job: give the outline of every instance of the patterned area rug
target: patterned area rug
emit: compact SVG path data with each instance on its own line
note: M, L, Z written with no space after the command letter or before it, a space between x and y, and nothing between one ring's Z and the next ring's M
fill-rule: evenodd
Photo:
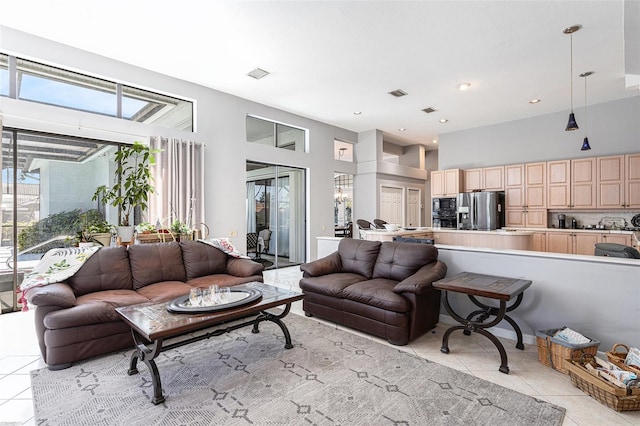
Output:
M259 335L247 328L164 352L157 359L166 401L156 406L151 403L153 393L148 370L143 363L138 363L139 375L127 376L130 350L82 362L62 371L36 370L31 373L31 378L36 424L41 425L135 425L301 425L305 424L324 425L562 425L565 409L389 347L291 313L285 320L296 347L285 350L282 333L274 323L261 323Z

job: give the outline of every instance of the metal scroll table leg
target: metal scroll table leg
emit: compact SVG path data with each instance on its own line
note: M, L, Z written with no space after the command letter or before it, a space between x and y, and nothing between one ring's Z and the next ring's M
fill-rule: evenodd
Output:
M161 380L157 366L154 360L162 350L162 340L157 340L151 343L147 346L133 329L132 333L136 348L131 356L129 369L127 373L130 375L136 374L139 372L137 368L137 361L140 360L146 365L150 372L152 377L153 390L154 394L152 399L152 403L157 405L165 401L162 390Z
M281 320L283 318L287 316L290 311L291 307L290 303L286 304L283 312L279 315L275 315L265 311L261 312L256 319L253 326L252 333L259 333L259 323L263 321L269 321L274 323L279 326L283 333L285 338L285 349L290 349L294 347L291 341L291 337L287 327Z
M479 333L485 336L495 345L499 352L501 359L501 364L499 368L500 372L507 374L509 373L508 360L506 352L501 342L492 334L485 329L494 326L501 322L504 318L507 310L505 301L500 300L500 308L491 313L496 316L493 320L485 324L483 321L487 318L481 318L485 315L481 315L480 321L473 321L472 319L478 312L471 314L468 318L464 318L457 314L452 308L448 300L448 292L444 291L444 300L443 300L446 311L458 322L463 325L453 326L447 329L443 337L441 352L445 353L449 353L448 340L451 333L456 330L464 330L464 332L474 332Z

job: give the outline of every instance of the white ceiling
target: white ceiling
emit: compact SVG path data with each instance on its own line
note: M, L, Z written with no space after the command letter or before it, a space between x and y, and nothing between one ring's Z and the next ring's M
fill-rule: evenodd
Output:
M570 98L570 37L561 31L566 27L580 23L584 28L573 35L574 67L574 108L584 106L584 80L577 75L585 71L595 71L588 81L588 102L592 104L638 95L638 88L625 89L623 27L624 1L321 1L235 1L113 0L107 3L82 0L22 0L2 3L0 24L56 41L358 132L374 129L385 131L386 139L404 145L420 143L430 148L439 134L560 111L568 111ZM258 66L272 73L259 81L245 75ZM387 93L398 88L409 94L397 99ZM466 81L472 85L469 91L459 92L455 86ZM428 115L420 110L431 106L439 111ZM537 105L528 104L531 98L542 99ZM438 122L441 117L450 120L445 125Z

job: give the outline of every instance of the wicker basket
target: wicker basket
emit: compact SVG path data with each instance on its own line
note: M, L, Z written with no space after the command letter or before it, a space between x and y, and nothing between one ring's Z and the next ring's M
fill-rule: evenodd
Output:
M565 360L578 357L584 353L590 354L595 356L600 342L592 338L590 343L580 344L571 344L559 339L553 337L560 329L553 329L549 330L541 330L536 332L536 338L538 350L538 358L541 363L565 374L569 374L565 364Z
M632 365L628 365L624 363L625 360L630 348L626 345L619 343L613 345L611 350L606 353L608 360L615 365L621 368L626 369L635 373L640 377L640 368ZM619 348L624 348L624 353L618 350Z
M143 244L163 242L175 241L174 235L170 233L158 232L153 233L141 233L137 235L137 240L138 238L139 243Z
M587 361L588 356L583 356L579 358L566 359L565 365L572 382L578 388L606 406L617 411L631 411L640 410L640 388L636 387L632 387L623 388L616 386L600 377L595 375L585 368L585 363L590 363L595 367L594 361Z

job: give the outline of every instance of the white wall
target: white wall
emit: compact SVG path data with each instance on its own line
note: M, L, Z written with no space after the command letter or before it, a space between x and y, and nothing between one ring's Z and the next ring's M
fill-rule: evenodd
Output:
M149 136L158 135L195 140L205 144L205 177L206 221L212 236L225 237L236 234L231 240L243 252L246 246L245 189L245 164L247 160L297 167L307 169L308 229L307 247L310 258L315 257L315 237L321 235L331 235L333 231L333 175L336 162L333 158L334 139L357 142L355 133L167 76L62 45L5 27L0 27L0 49L4 52L162 93L196 101L196 133L186 132L33 103L4 98L0 98L0 112L5 126L87 137L119 142L148 141ZM246 142L246 118L248 114L265 118L309 130L309 153L301 153Z
M506 251L439 246L439 259L448 265L447 277L464 271L532 280L532 286L525 291L522 304L511 314L531 343L536 331L567 326L601 342L600 351L609 351L616 342L640 348L640 261L575 255L561 255L522 251ZM465 316L477 308L464 295L452 295L449 299L454 311ZM501 329L495 334L516 338L511 327L504 321L495 328ZM441 314L447 315L445 310L441 308Z
M462 131L443 134L439 137L438 163L439 169L462 168L469 168L575 158L583 158L636 152L640 151L640 94L626 99L588 106L588 136L592 150L580 151L584 133L584 107L574 109L578 124L583 126L580 130L568 132L564 130L568 117L568 111L544 115Z

